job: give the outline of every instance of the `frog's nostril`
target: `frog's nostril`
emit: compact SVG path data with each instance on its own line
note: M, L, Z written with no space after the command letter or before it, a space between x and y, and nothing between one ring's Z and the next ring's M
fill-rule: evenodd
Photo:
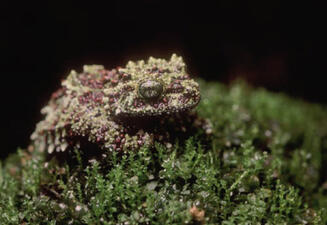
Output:
M141 97L147 99L153 99L158 97L162 94L163 90L163 85L161 82L154 80L148 80L139 84L138 90Z

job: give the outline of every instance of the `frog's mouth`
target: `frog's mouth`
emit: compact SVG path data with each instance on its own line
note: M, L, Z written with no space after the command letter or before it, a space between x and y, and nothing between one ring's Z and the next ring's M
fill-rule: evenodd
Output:
M188 111L196 107L200 100L199 86L193 79L183 80L173 80L167 84L159 79L147 79L139 82L136 88L131 92L125 92L121 95L119 100L115 103L112 109L112 114L115 117L121 117L125 118L130 117L153 117L158 116L171 115L182 112Z
M153 99L149 101L144 101L137 99L131 104L127 104L122 107L116 109L115 114L116 117L126 118L129 117L137 118L138 117L149 117L166 116L173 115L177 113L181 113L186 112L191 110L197 106L200 100L200 94L192 95L181 95L175 94L172 96L165 96L161 98L157 99Z

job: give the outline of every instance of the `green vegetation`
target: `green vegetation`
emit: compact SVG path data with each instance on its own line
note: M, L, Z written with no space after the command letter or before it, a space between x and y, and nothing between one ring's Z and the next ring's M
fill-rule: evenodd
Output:
M76 150L70 163L57 163L53 160L46 164L44 157L34 149L21 150L11 156L0 165L0 224L221 224L225 225L242 224L327 224L327 218L327 127L327 109L322 106L295 100L283 95L270 93L261 89L255 91L240 81L229 88L217 83L208 83L201 81L203 97L197 112L203 117L210 119L213 125L213 133L209 140L204 140L201 131L185 141L177 140L170 150L158 143L154 149L143 148L128 155L110 154L105 158L89 160Z

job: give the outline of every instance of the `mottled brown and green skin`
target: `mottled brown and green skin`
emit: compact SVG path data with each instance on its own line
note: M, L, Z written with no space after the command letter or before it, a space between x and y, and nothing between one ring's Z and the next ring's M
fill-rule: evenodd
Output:
M199 85L186 73L185 63L182 58L174 54L169 61L150 57L147 61L128 62L125 68L119 68L111 70L105 70L103 66L99 65L84 66L82 73L78 73L73 70L62 83L62 87L53 94L48 104L41 111L45 116L44 120L38 123L34 132L31 137L38 149L45 150L50 154L54 152L62 152L68 149L80 147L81 141L95 144L105 150L126 151L136 149L142 146L151 146L156 141L169 145L175 134L179 135L195 127L200 127L203 120L198 119L195 113L190 112L200 101Z

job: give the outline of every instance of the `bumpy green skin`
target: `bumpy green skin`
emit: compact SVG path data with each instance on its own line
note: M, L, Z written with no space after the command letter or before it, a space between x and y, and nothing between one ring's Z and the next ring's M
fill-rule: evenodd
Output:
M84 66L82 73L78 73L73 70L62 83L62 87L53 94L48 104L41 111L45 116L44 120L38 123L36 129L31 138L38 147L38 149L45 150L49 153L65 151L71 147L79 147L81 141L95 143L102 149L125 151L135 149L141 146L151 146L156 140L167 144L171 135L161 126L169 124L177 129L185 131L187 127L203 123L194 114L188 112L197 105L200 100L199 86L186 72L185 64L182 58L173 54L170 60L158 59L151 57L146 61L128 62L125 68L119 68L111 70L105 70L103 66L99 65Z

